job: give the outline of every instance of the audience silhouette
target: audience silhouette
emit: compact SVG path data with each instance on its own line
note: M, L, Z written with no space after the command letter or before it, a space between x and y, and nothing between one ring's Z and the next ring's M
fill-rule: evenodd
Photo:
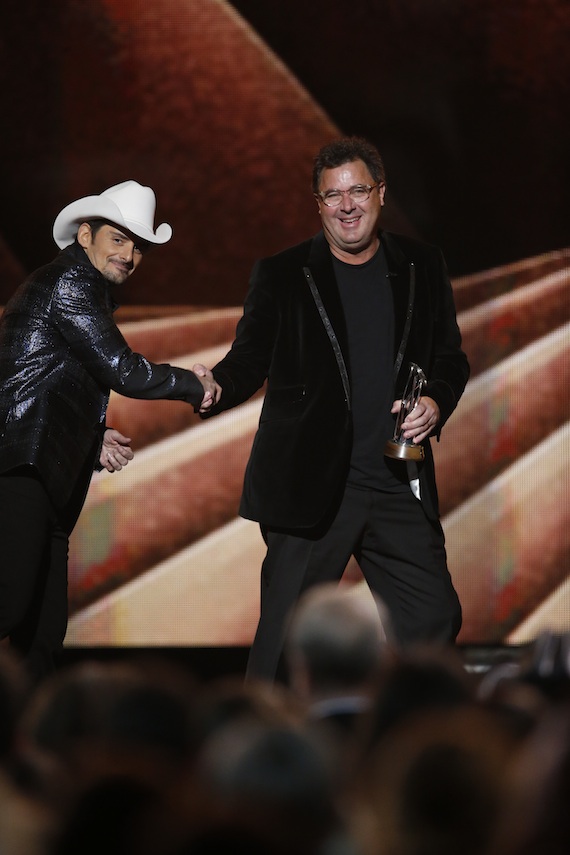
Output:
M7 648L0 648L0 852L4 855L244 855L492 855L562 855L570 851L570 823L566 804L570 787L570 635L546 632L508 661L475 672L467 667L460 650L428 646L400 650L391 641L382 603L361 598L357 591L323 586L300 600L291 621L287 644L288 684L270 684L234 676L198 679L187 665L174 665L163 656L124 658L120 661L87 661L65 667L36 686L28 683L24 667Z

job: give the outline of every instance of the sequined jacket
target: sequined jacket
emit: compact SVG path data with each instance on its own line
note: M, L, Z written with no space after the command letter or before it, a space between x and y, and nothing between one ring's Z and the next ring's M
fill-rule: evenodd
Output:
M62 508L75 490L87 489L93 469L97 466L110 390L132 398L185 400L197 407L204 396L201 383L192 372L165 364L157 365L131 350L113 319L114 304L109 283L89 261L83 249L76 243L61 252L52 262L32 273L8 302L0 321L0 473L24 464L35 466L55 506Z

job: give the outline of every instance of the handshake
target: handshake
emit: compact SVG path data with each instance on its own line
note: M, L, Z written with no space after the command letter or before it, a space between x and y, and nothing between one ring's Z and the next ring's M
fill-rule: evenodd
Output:
M222 391L221 387L216 383L211 370L207 369L204 365L198 363L193 365L192 371L198 378L201 382L204 390L204 396L197 412L203 413L208 412L213 406L219 402Z

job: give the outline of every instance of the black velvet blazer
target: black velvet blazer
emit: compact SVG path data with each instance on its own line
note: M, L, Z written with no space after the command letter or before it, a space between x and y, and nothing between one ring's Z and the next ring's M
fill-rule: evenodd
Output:
M223 390L221 402L211 414L233 407L249 398L267 380L265 400L245 476L240 514L270 527L293 529L317 527L341 493L350 457L352 426L350 399L334 349L308 283L313 278L339 344L349 375L350 368L345 321L328 245L322 231L312 239L256 263L252 273L249 291L231 350L213 371ZM442 413L437 435L455 408L469 376L469 365L462 349L451 287L441 252L438 248L382 231L381 238L387 258L395 312L394 400L402 396L411 361L421 365L429 380L424 393L436 400ZM434 518L439 513L431 449L426 441L426 459L420 466L420 485L427 514Z
M203 387L192 372L166 365L156 365L131 350L114 322L113 315L114 306L109 283L91 264L82 248L76 243L61 252L54 261L34 272L17 290L6 306L0 322L0 473L26 463L36 467L55 505L62 508L79 485L87 489L90 476L97 463L110 389L129 397L151 399L165 398L185 400L197 407L203 398Z

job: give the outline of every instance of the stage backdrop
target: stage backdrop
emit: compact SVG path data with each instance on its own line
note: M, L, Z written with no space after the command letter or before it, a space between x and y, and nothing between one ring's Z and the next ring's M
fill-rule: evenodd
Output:
M570 238L565 190L568 186L569 6L561 0L455 0L363 0L350 8L330 0L239 0L96 0L83 4L67 0L5 0L0 11L0 103L4 120L0 143L3 201L0 211L0 302L5 302L26 273L55 255L50 226L59 210L70 201L131 177L154 187L158 198L157 220L173 224L173 241L149 255L122 295L117 319L130 344L152 359L189 367L196 361L214 364L230 346L253 261L316 233L320 225L309 187L312 157L321 144L341 133L364 134L379 146L387 163L388 195L384 226L440 245L448 262L472 375L462 401L434 450L450 568L464 607L464 644L517 643L532 639L544 628L570 630L569 411ZM255 629L263 544L256 525L236 517L243 472L260 412L261 394L242 407L202 424L185 404L111 398L108 422L133 437L136 458L121 474L96 474L71 546L69 645L248 645ZM357 566L349 564L343 581L366 592Z

